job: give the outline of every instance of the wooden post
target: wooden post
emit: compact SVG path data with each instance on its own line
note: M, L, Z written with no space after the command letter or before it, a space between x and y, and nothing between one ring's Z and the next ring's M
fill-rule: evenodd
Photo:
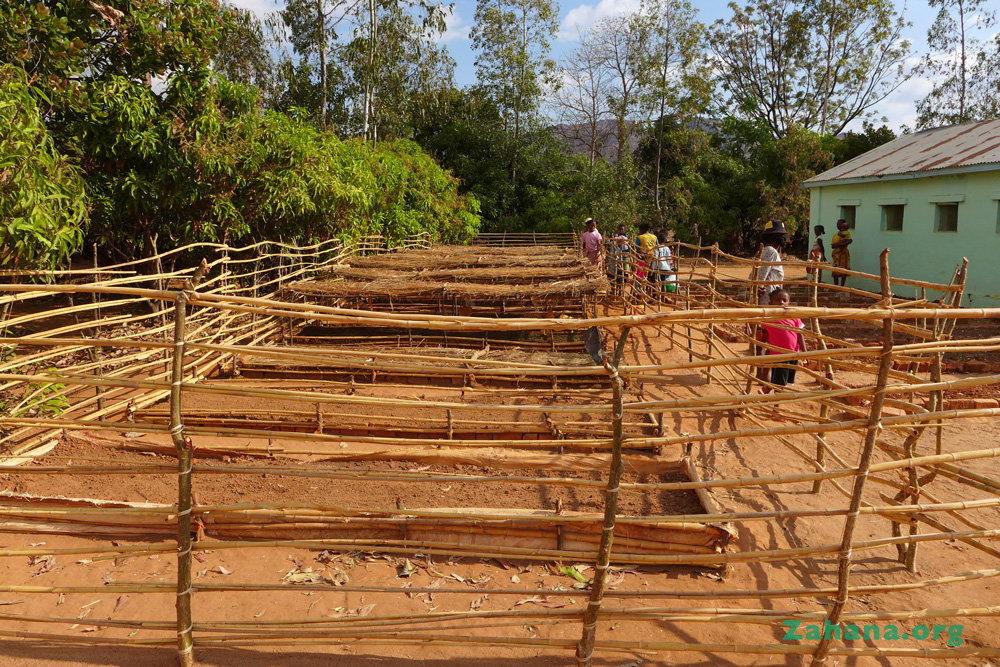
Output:
M709 308L714 309L716 305L716 288L717 284L716 275L716 269L718 258L718 243L716 242L711 249L711 262L709 280ZM714 357L715 343L715 325L713 321L709 321L706 333L706 337L707 353L710 359ZM706 375L706 383L711 384L713 380L713 366L707 366L705 371Z
M103 371L99 348L95 346L89 347L89 354L92 360L96 365L95 373L98 378L102 378ZM105 407L104 398L105 387L102 385L97 385L96 388L98 409L103 411Z
M590 667L596 640L597 617L604 597L608 569L613 542L619 486L624 467L622 453L623 429L623 381L619 375L618 370L630 329L626 327L622 331L615 349L613 361L604 361L612 383L613 400L612 417L613 441L611 465L606 493L604 522L588 604L584 614L582 636L577 647L576 655L578 667Z
M828 445L824 433L817 434L816 461L822 469L825 464L826 451ZM810 305L818 309L818 285L820 281L820 271L818 262L812 277L811 298ZM818 316L809 319L811 328L817 336L818 345L824 350L828 349L826 343L822 336ZM824 401L821 405L819 417L821 422L827 419L829 411L829 403ZM833 379L833 368L828 358L823 361L826 377L831 380ZM823 479L816 479L813 484L812 493L820 493Z
M100 294L96 291L92 291L92 301L95 307L95 320L97 324L95 328L96 336L101 337L101 329L100 325L101 315L101 303ZM100 274L97 272L99 267L97 249L98 245L94 242L93 247L93 262L95 273L93 280L93 282L100 282Z
M689 322L686 327L686 345L688 353L688 361L690 364L694 360L693 350L692 329ZM691 284L689 280L685 286L685 310L691 310Z
M170 395L170 434L177 451L178 463L178 491L177 534L178 546L176 611L177 625L178 660L181 667L190 667L194 664L193 655L191 600L192 543L191 536L191 511L192 507L191 476L193 452L190 438L185 437L182 414L182 389L184 358L186 310L190 292L196 288L209 267L204 259L193 276L175 298L174 346Z
M888 379L892 364L893 340L893 317L884 317L883 322L883 341L880 362L863 447L858 465L858 473L855 479L848 513L846 517L840 551L838 574L838 593L822 627L838 625L849 594L849 581L852 558L851 550L854 531L870 466L875 443L882 428L880 423ZM884 249L880 256L881 288L883 298L891 309L891 294L888 264L889 249ZM825 632L813 654L811 665L816 666L824 664L830 649L830 640Z

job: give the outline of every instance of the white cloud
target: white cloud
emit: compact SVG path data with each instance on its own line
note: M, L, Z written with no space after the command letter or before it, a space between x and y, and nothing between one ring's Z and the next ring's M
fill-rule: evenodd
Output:
M575 40L600 20L607 17L631 13L639 9L639 0L600 0L595 4L582 4L569 11L561 24L558 35L559 40Z
M465 40L469 39L470 24L463 19L459 14L457 10L453 9L447 16L445 20L446 28L438 41L445 42Z
M255 13L262 22L267 15L276 10L284 8L284 2L275 0L228 0L230 4L240 8L249 10Z

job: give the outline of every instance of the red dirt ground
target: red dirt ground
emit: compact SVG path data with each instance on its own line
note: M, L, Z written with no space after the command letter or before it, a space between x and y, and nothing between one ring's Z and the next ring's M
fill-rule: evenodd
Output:
M417 572L400 580L395 558L345 557L326 563L316 562L316 550L255 547L204 552L196 566L196 582L278 584L299 564L345 574L351 585L424 587L444 577L467 593L435 594L430 604L416 596L343 592L197 593L194 599L195 620L313 618L366 612L374 615L469 609L476 602L482 610L507 609L540 588L572 590L573 581L538 564L467 560L429 563L416 557ZM240 667L335 665L512 667L575 664L571 651L425 646L358 646L333 644L259 649L197 648L198 664ZM263 474L224 484L220 479L194 477L200 502L276 502L306 497L362 505L392 505L403 494L405 504L483 505L470 489L422 485L423 490L330 482ZM835 557L735 565L722 581L711 571L692 568L644 568L616 571L611 580L618 591L760 589L832 586L837 581ZM90 555L60 556L51 566L23 556L0 558L0 581L17 585L105 585L120 581L171 581L175 575L175 558L169 552L101 561ZM94 619L173 619L174 594L133 594L127 598L111 592L89 594L0 594L0 613ZM896 560L893 546L856 552L851 584L904 583L997 565L996 559L956 541L923 543L918 550L918 574L910 574ZM119 665L174 665L177 657L173 647L54 647L41 640L0 640L0 665L50 666ZM772 439L754 438L695 445L694 456L703 478L788 474L813 470ZM601 621L597 639L759 644L781 642L783 628L748 624ZM171 478L37 476L0 473L3 488L64 495L163 501L174 497ZM846 612L1000 606L1000 580L994 578L896 593L850 598ZM738 523L737 551L834 544L840 542L843 519L839 517ZM829 483L815 496L807 484L774 485L760 490L738 489L715 495L725 510L742 511L843 507L847 501ZM598 654L594 664L613 666L634 664L707 665L808 664L807 658L717 652L713 654L676 652L651 655ZM831 599L684 601L640 597L622 602L609 600L607 606L755 608L818 611L828 609ZM997 446L1000 423L977 419L945 427L945 452ZM724 389L693 374L678 374L657 387L645 386L647 397L720 394ZM945 623L963 622L965 647L996 646L1000 628L995 616L944 619ZM85 538L7 534L0 536L1 549L88 547L96 543ZM686 355L666 350L666 340L641 333L632 339L630 354L638 362L686 361ZM727 419L713 412L668 421L669 433L699 433L730 429ZM550 626L540 622L505 631L517 637L579 637L579 622ZM61 624L44 628L51 633L79 633L82 640L129 636L128 629L105 628L91 632ZM916 659L830 657L827 665L912 665ZM855 534L859 540L889 536L888 523L862 515ZM551 507L555 499L539 497L537 490L512 488L510 505ZM940 478L933 488L946 499L980 498L986 495ZM850 643L856 646L945 648L943 639ZM53 454L80 462L95 451L79 444L62 444ZM587 597L583 591L570 597L550 597L540 611L559 605L582 610ZM858 452L858 436L834 435L830 438L852 463ZM1000 526L1000 512L992 509L973 512L967 516L990 527ZM148 463L171 461L154 455L115 453L114 458ZM996 475L996 461L987 459L968 463L969 469ZM629 510L659 511L655 500L631 499ZM970 658L943 661L947 664L985 667L990 659ZM520 591L511 595L481 594L479 589L503 586ZM579 508L598 509L597 497L577 497ZM790 438L808 452L815 447L807 437ZM245 399L246 409L260 408L260 400ZM865 499L879 503L877 487ZM202 437L197 444L210 447L214 440ZM902 628L910 629L917 621L900 621ZM174 636L144 631L138 636ZM933 446L924 438L919 452ZM471 634L490 635L489 628Z

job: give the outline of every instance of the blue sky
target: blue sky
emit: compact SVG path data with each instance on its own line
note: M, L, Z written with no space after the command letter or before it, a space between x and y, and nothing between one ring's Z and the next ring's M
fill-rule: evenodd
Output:
M605 16L630 12L638 6L639 0L563 0L560 4L560 34L553 46L553 55L557 58L576 47L577 35ZM465 85L475 82L474 54L467 34L473 22L476 0L454 0L454 12L447 22L449 27L443 39L456 63L456 84ZM930 91L932 83L924 79L911 78L875 109L878 118L885 117L890 127L896 130L905 125L912 127L915 123L915 103ZM906 3L899 1L897 5L912 24L907 30L905 36L912 44L911 60L915 63L917 58L927 51L926 35L936 12L929 7L926 0L910 0ZM701 20L707 25L730 14L725 0L692 0ZM254 10L260 17L284 5L283 0L231 0L233 4Z

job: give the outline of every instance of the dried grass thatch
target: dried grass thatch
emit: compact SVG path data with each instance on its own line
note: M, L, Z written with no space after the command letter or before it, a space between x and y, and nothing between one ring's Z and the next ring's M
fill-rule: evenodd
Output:
M395 253L351 258L350 263L352 267L399 271L404 270L463 268L509 267L518 266L552 267L557 266L580 266L583 258L576 251L552 246L505 248L488 248L473 246L436 246L430 249L412 250L403 250Z
M549 280L569 279L587 276L588 268L579 262L566 266L534 266L510 265L482 267L399 270L388 268L374 269L346 264L332 267L325 275L354 280L367 280L371 281L384 279L407 280L425 280L445 282L494 283L530 283Z
M426 297L449 301L453 299L464 300L500 300L510 298L528 298L544 296L576 297L581 295L604 293L607 289L607 280L601 273L588 273L579 277L548 282L519 284L505 283L494 284L483 283L439 282L430 280L390 277L367 281L363 280L327 279L301 281L290 283L285 289L286 294L293 297L321 298L384 297L400 298L409 297Z

